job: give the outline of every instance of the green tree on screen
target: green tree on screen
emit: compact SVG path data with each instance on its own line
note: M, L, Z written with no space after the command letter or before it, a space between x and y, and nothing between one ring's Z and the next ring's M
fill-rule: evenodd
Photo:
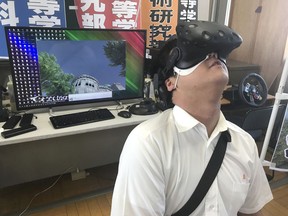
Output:
M67 95L70 93L74 93L74 85L73 87L72 82L74 79L74 75L66 73L63 72L60 66L57 62L57 58L53 55L51 55L46 52L41 52L38 58L40 70L40 76L41 88L42 92L45 92L47 96L56 95Z
M108 41L104 47L105 55L109 58L111 62L110 66L121 66L121 70L119 75L124 77L126 73L126 46L125 42L121 41Z

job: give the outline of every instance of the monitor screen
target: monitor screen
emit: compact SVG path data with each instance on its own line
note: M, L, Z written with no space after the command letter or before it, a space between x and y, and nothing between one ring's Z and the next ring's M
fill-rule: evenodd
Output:
M5 31L15 94L16 106L18 110L24 110L36 108L42 108L78 104L84 104L105 101L115 101L139 98L143 98L144 72L146 41L146 30L92 29L73 29L26 27L10 27L5 27Z

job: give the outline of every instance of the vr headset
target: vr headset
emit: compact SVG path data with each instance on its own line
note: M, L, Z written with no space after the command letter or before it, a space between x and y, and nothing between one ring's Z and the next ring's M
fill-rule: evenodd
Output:
M152 70L157 73L159 98L169 107L173 106L171 99L171 92L167 92L165 84L166 79L174 75L174 67L181 70L190 68L198 64L205 59L208 54L213 53L217 53L218 57L221 61L226 62L226 60L231 51L240 46L243 40L241 36L229 27L214 22L204 21L191 21L187 22L183 22L178 24L176 28L176 35L174 35L168 40L160 51Z

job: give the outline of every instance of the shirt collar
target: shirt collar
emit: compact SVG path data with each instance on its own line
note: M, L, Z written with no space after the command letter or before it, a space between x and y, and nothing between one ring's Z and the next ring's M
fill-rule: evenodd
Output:
M175 105L173 109L173 114L175 121L176 126L179 132L184 132L194 127L199 124L203 125L202 124L192 116L180 107L176 105ZM222 112L221 111L220 116L218 123L215 128L212 134L213 136L213 134L217 135L220 132L227 130L228 128L227 122Z
M176 105L175 105L173 109L173 114L175 121L176 126L179 132L184 132L194 127L198 124L201 123L193 117L188 113L180 107Z

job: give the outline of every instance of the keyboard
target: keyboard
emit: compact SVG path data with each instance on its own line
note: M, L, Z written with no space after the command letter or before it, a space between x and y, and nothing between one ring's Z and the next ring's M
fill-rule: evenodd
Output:
M104 109L98 109L75 113L62 115L56 116L52 116L49 118L52 124L55 129L63 128L84 124L101 121L112 119L116 118L115 117L107 108L102 108Z

